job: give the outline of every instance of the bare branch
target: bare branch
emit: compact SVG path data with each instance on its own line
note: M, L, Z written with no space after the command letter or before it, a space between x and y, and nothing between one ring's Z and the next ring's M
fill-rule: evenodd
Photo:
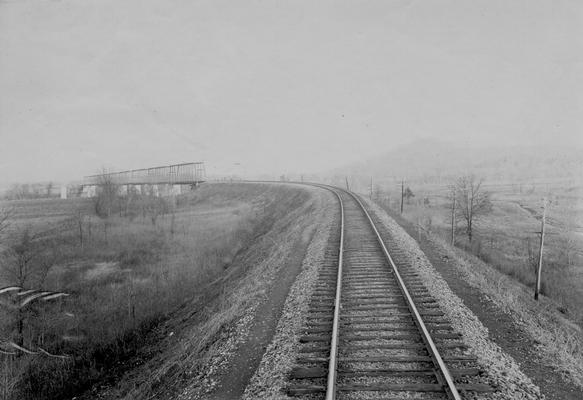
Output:
M0 209L0 236L10 225L10 221L13 217L15 213L15 209L12 207L8 208L6 208Z
M458 205L457 212L459 216L466 224L466 231L469 241L472 242L473 229L475 222L483 216L492 211L492 205L490 199L490 193L482 189L483 178L478 180L474 175L469 175L458 178L454 186L456 201Z

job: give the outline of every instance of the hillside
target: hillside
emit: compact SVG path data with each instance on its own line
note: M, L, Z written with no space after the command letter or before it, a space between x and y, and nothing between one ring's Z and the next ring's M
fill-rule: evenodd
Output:
M439 183L452 177L471 172L490 181L504 182L560 180L581 182L583 174L583 148L562 146L558 145L554 147L520 146L471 147L440 140L428 139L416 141L376 157L335 169L330 173L337 177L349 176L354 180L370 180L371 176L378 180L393 178L412 180L422 180L426 183Z

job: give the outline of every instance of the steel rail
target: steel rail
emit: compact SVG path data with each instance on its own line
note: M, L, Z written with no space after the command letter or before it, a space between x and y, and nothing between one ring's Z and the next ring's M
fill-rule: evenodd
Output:
M338 345L339 323L340 304L341 300L342 282L343 259L344 245L344 232L345 228L344 219L344 205L341 196L333 189L325 187L336 195L339 201L341 214L340 227L340 237L339 256L337 277L335 299L333 323L330 351L329 365L328 369L326 393L325 400L335 400L336 396L337 365Z
M340 247L335 304L328 375L327 377L326 400L335 400L336 394L336 387L339 315L342 284L342 271L344 244L344 204L338 190L348 194L356 201L368 220L371 227L382 250L394 273L400 288L407 302L407 305L414 317L415 322L421 332L423 341L429 347L430 355L445 380L447 385L446 392L453 400L463 400L456 387L453 378L441 356L405 284L375 224L370 215L358 197L353 192L343 189L324 184L295 182L289 182L309 185L324 188L334 193L339 198L341 213L341 228Z
M415 321L421 332L424 340L431 352L432 357L438 365L440 371L445 379L449 391L451 396L454 400L462 400L462 399L455 385L454 381L437 348L426 326L423 321L419 312L398 270L383 241L381 236L368 212L358 197L351 192L346 192L355 199L365 214L373 230L386 258L389 262L392 268L401 289L407 301L409 307L415 318Z

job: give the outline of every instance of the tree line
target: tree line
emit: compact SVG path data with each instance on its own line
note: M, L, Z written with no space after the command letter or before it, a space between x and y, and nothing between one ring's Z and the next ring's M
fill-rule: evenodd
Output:
M60 195L59 191L59 187L52 182L46 183L17 183L13 184L3 193L2 197L7 200L18 200L33 199L52 198L56 198Z
M451 227L451 242L455 245L455 237L458 230L458 224L461 222L463 226L462 228L471 244L474 237L475 227L479 220L492 211L491 192L484 190L483 184L484 180L473 175L466 175L457 178L450 183L447 188L448 208ZM402 214L405 206L411 204L411 200L415 198L415 194L409 186L405 186L404 179L400 184L400 200L398 206ZM370 197L376 200L382 200L382 190L379 185L374 189L371 179L370 193ZM424 197L419 201L422 201L424 206L429 207L430 203L429 197Z

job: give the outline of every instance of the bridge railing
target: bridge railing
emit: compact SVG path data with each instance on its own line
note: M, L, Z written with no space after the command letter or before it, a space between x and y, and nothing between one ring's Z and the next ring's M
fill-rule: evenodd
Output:
M84 179L84 185L102 185L108 182L121 185L130 184L196 184L205 181L205 172L204 163L198 162L196 163L187 163L165 166L101 174L86 176Z

